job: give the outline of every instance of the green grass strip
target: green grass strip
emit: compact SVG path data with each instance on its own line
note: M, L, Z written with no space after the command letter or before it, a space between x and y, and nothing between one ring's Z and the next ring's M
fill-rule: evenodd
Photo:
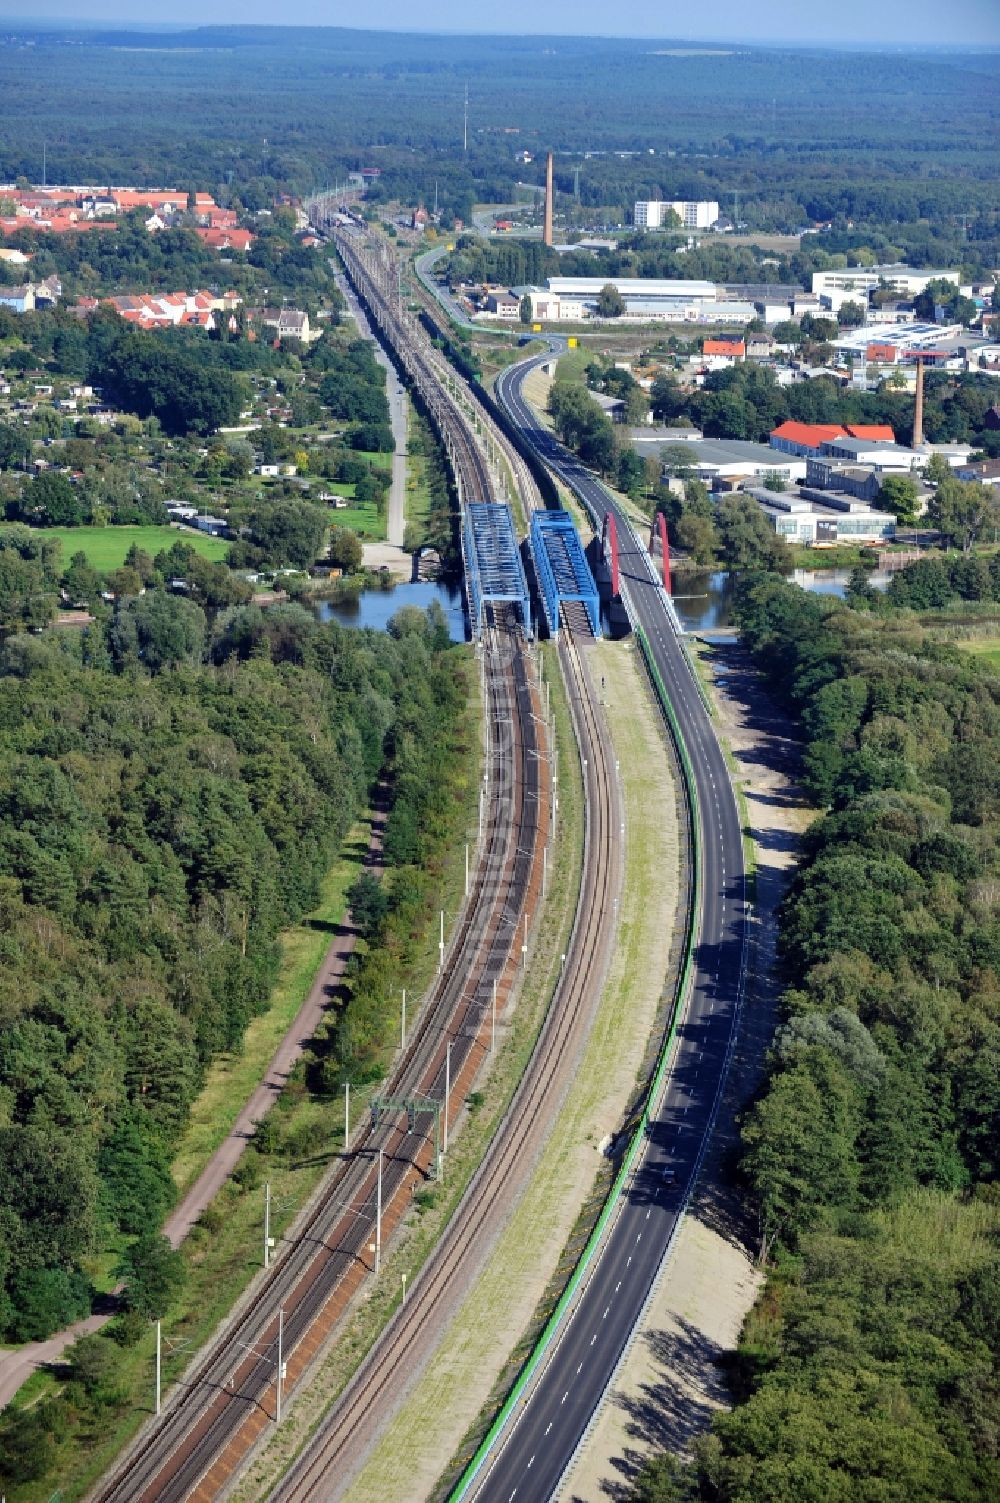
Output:
M693 967L696 926L695 917L700 908L701 873L700 824L694 775L681 729L643 629L635 628L643 659L669 727L680 761L691 827L690 857L691 867L691 896L684 945L684 959L676 986L669 1021L641 1115L600 1216L560 1298L496 1418L451 1495L450 1503L457 1503L464 1498L545 1355L589 1267L637 1159L645 1137L653 1105L658 1098L665 1081L682 1006L688 991Z

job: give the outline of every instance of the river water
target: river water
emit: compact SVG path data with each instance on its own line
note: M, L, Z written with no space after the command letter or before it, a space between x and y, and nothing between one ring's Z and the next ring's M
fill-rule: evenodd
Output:
M316 610L321 620L333 620L343 626L385 630L391 617L403 606L416 606L424 610L436 600L445 612L452 640L465 641L466 630L461 586L457 582L419 581L414 583L399 583L391 590L374 589L361 592L356 598L343 602L321 601ZM688 631L723 631L731 626L736 577L726 571L684 570L676 572L674 579L674 599L681 622ZM843 597L850 579L850 570L825 569L812 571L798 570L789 575L790 580L809 592ZM885 588L890 575L873 572L866 577L873 588Z
M677 570L674 576L674 599L679 618L686 629L693 632L725 630L733 624L732 614L736 588L736 577L726 571L688 570ZM851 571L846 569L796 570L787 578L808 592L843 597L848 587ZM891 576L873 570L866 578L873 588L884 590Z
M444 611L452 640L463 641L467 638L461 585L456 582L422 581L399 583L392 590L374 589L363 591L354 598L342 602L320 601L316 609L320 620L332 620L345 627L364 627L386 631L390 618L403 606L416 606L424 611L436 600Z

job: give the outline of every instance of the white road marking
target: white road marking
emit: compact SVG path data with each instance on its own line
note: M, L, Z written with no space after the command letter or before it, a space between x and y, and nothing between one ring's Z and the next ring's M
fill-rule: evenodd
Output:
M552 1422L550 1421L545 1431L545 1435L548 1435L552 1428Z

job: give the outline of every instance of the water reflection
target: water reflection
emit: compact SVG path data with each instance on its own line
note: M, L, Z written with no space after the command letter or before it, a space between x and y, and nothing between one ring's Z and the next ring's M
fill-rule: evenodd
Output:
M681 622L689 630L694 632L728 628L732 625L732 612L737 577L726 571L694 570L678 570L674 577L674 599ZM843 597L847 589L851 573L849 569L822 569L818 570L795 570L787 578L808 592ZM872 588L884 589L890 576L875 570L866 576Z
M319 601L316 608L320 621L332 620L345 627L385 630L391 617L404 606L415 606L423 610L437 600L446 615L450 637L456 642L467 639L461 586L455 582L422 581L401 583L389 590L375 589L360 592L357 596L341 601Z

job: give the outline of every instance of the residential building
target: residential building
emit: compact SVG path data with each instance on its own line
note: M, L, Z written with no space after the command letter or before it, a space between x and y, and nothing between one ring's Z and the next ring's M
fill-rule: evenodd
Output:
M603 393L590 390L587 395L597 404L608 418L614 423L622 423L625 418L625 403L623 399L614 397Z
M194 232L210 248L218 250L234 250L244 254L251 246L255 237L249 230L238 228L213 228L197 227Z
M711 357L729 364L745 358L747 351L745 341L738 339L721 337L703 340L702 353L707 359Z
M766 360L772 358L776 349L775 341L771 335L759 332L750 334L746 337L746 355L749 360Z
M518 321L520 314L520 300L507 291L497 293L490 293L487 298L487 310L498 317L510 321Z
M671 213L676 213L682 226L687 229L706 229L716 224L720 216L720 207L717 201L697 201L685 200L665 201L654 200L650 201L637 201L634 206L634 223L636 227L651 229L661 228L670 217Z
M35 310L35 290L31 283L18 286L4 287L0 285L0 307L6 307L17 313L22 313Z
M966 462L956 467L956 475L960 480L976 482L993 487L1000 487L1000 459L995 458L974 462Z
M265 308L257 310L251 310L248 316L251 324L259 324L261 328L273 330L277 339L293 338L305 343L320 337L323 331L311 329L308 313L302 310L283 308Z

